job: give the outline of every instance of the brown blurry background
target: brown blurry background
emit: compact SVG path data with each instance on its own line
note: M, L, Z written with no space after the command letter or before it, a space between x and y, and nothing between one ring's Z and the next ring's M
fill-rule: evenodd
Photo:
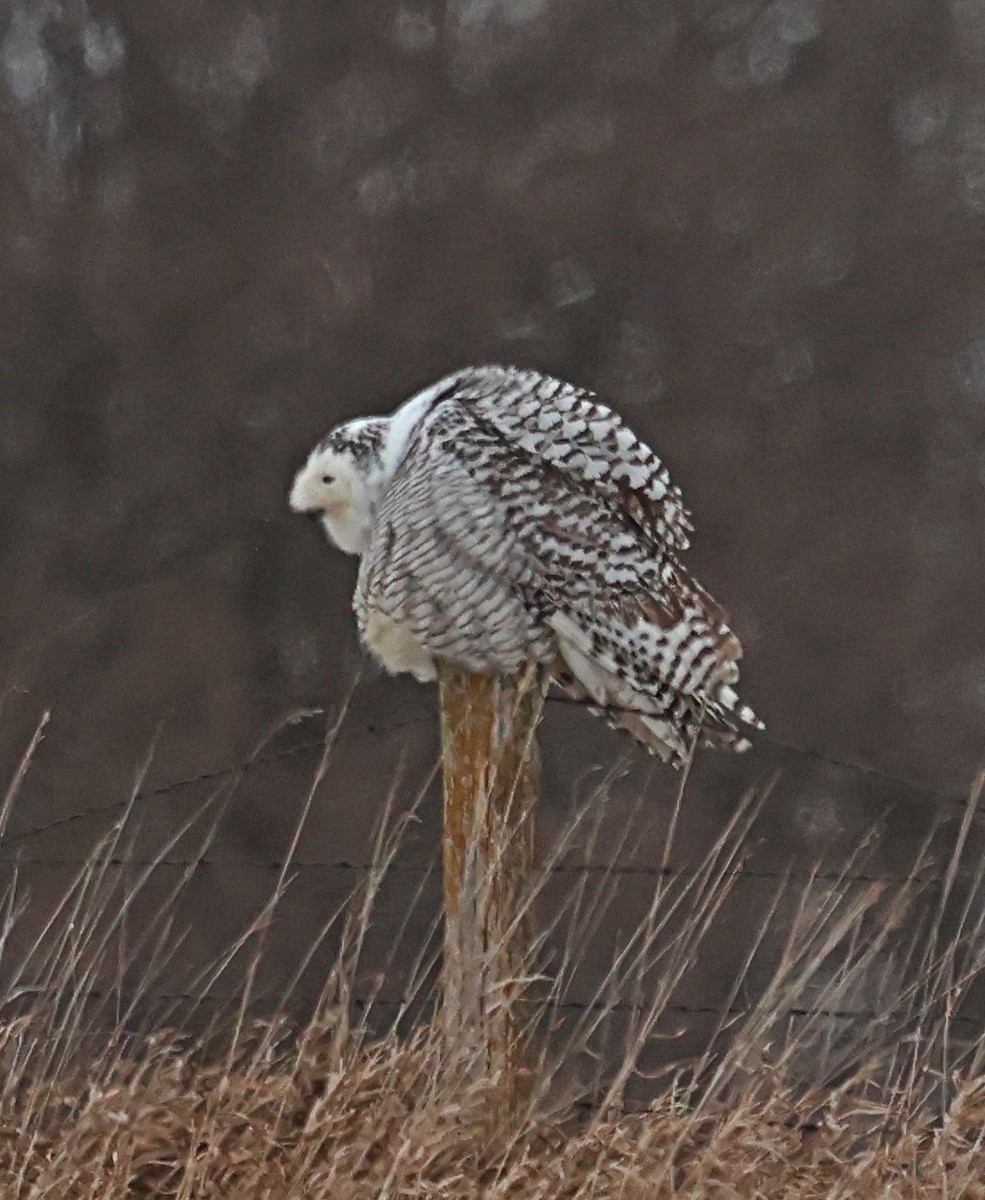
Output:
M423 0L7 1L0 6L0 690L0 754L9 777L42 709L53 714L0 852L29 890L28 933L129 793L153 742L132 863L147 860L212 787L238 783L188 899L189 940L159 987L175 992L258 908L285 853L318 758L324 716L266 735L299 707L337 708L362 669L337 751L297 850L298 871L267 966L273 991L369 858L369 832L395 779L398 807L409 802L435 757L434 691L405 680L384 681L362 665L348 605L355 567L286 510L286 488L301 458L337 418L390 409L417 387L466 362L505 361L542 368L596 389L644 434L670 466L697 518L691 565L730 610L746 648L742 690L770 727L747 757L702 755L689 783L671 867L692 865L747 791L780 774L755 833L753 858L679 1001L684 1027L697 1033L722 1001L758 913L786 869L839 871L873 825L881 831L864 873L904 877L929 829L947 843L985 752L985 8L975 0L730 0ZM676 780L584 714L555 706L545 725L545 848L595 781L615 767L594 859L628 868L587 960L585 989L650 896ZM403 933L409 900L439 853L438 813L432 788L379 904L374 936L398 953L384 984L397 1003L402 967L438 909L433 871ZM315 994L332 955L331 938L306 974L301 994ZM262 763L230 776L263 742ZM180 855L150 882L163 891Z

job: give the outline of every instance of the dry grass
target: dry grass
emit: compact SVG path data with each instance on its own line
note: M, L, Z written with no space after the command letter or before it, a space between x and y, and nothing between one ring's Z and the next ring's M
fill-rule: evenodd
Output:
M163 1196L322 1197L437 1196L612 1197L977 1197L985 1193L980 1144L985 1097L974 1085L961 1089L943 1126L926 1117L899 1124L893 1109L843 1098L831 1102L817 1124L799 1125L790 1119L804 1100L778 1092L769 1100L710 1105L697 1117L681 1098L668 1091L645 1115L603 1117L589 1123L531 1119L507 1138L488 1118L494 1094L477 1086L460 1095L434 1084L439 1052L425 1034L404 1043L392 1037L341 1057L332 1029L307 1029L301 1044L270 1042L268 1029L256 1033L267 1049L259 1057L249 1052L249 1038L236 1062L197 1063L179 1044L163 1040L147 1048L138 1061L121 1056L98 1070L98 1082L85 1070L69 1072L54 1089L41 1081L23 1086L5 1101L0 1174L4 1196L85 1197ZM31 1032L23 1024L6 1031L6 1051Z
M380 1037L371 1016L355 1017L352 988L379 884L398 852L403 823L385 815L366 883L322 931L340 946L336 966L308 1021L255 1020L253 986L277 905L290 882L284 871L262 913L201 977L172 1025L187 1030L216 982L239 963L240 996L191 1038L138 1018L181 942L174 916L184 880L143 929L128 931L124 961L118 934L154 865L134 880L106 866L127 857L134 817L130 808L100 842L21 962L9 953L23 895L14 875L2 900L0 962L7 991L0 1004L0 1195L6 1198L225 1197L259 1198L464 1197L866 1197L985 1197L985 1077L977 1040L958 1045L953 1020L981 968L985 914L980 870L954 890L973 807L931 905L914 908L914 888L872 889L845 902L841 888L780 884L787 942L771 981L738 1017L734 1012L747 980L740 974L707 1050L650 1080L654 1100L645 1111L627 1112L626 1087L639 1077L640 1056L671 1010L672 998L733 884L759 800L749 798L694 873L658 881L648 917L615 954L594 1003L568 1015L561 1008L579 953L619 877L573 894L554 931L566 949L542 989L538 1028L522 1111L506 1116L497 1083L465 1068L429 1024L406 1033L406 1014ZM621 1052L575 1089L570 1064L591 1059L619 1004L622 1012ZM852 1003L862 986L877 997L879 1018L840 1037L829 1014ZM210 844L222 798L218 795L159 851L163 860L177 841L196 835L201 852ZM568 835L590 851L597 803L589 803ZM130 979L139 963L139 983L93 992L96 979ZM940 937L941 916L957 904L948 939ZM0 817L6 825L20 780L14 780ZM811 1017L789 1018L809 995ZM418 978L429 977L424 952ZM291 1009L290 982L281 999Z

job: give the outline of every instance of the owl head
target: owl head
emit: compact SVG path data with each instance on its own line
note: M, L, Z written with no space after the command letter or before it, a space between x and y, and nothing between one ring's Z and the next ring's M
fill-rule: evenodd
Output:
M387 418L370 418L350 421L336 427L318 444L294 479L289 500L292 510L313 517L321 523L329 539L346 553L361 554L366 548L384 475L381 454L388 423Z

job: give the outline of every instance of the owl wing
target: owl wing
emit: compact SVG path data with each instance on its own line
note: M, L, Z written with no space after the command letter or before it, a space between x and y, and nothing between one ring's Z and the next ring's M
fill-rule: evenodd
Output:
M677 551L687 548L693 525L678 488L671 483L668 470L652 449L637 437L618 414L599 402L594 393L538 372L509 367L491 366L466 369L455 380L454 398L471 404L477 416L516 446L615 503L661 546Z
M578 390L534 373L499 368L505 390L472 399L460 382L453 402L463 406L489 443L480 466L486 470L485 484L510 513L510 527L528 559L522 581L542 620L551 628L570 688L663 757L680 764L697 739L744 747L740 726L759 722L735 692L741 648L724 611L681 563L675 551L686 543L690 524L681 499L655 454L627 429L618 416ZM546 394L557 390L575 415L568 424L552 415ZM481 369L483 384L489 385L488 369ZM531 410L531 395L541 402Z

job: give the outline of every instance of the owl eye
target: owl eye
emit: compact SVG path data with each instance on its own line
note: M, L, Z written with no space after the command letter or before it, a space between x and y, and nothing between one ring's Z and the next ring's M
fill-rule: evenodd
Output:
M332 485L335 481L335 477L329 474L322 475L322 482L327 485Z

